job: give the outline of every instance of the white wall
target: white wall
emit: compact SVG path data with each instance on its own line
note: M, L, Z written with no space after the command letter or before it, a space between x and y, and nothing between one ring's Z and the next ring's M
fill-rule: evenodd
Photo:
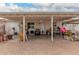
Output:
M67 29L72 31L73 33L75 30L79 31L79 24L65 24L65 26Z
M76 24L75 26L75 30L79 31L79 24Z
M8 31L10 30L11 33L12 28L15 27L15 29L18 33L19 31L19 23L17 22L7 22L5 25L5 30Z

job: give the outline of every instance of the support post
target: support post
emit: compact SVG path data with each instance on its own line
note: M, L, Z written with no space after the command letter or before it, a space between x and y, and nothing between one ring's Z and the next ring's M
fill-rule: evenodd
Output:
M26 37L25 25L25 16L23 16L23 41L27 40L26 39L25 37Z
M51 40L53 43L53 16L51 16Z

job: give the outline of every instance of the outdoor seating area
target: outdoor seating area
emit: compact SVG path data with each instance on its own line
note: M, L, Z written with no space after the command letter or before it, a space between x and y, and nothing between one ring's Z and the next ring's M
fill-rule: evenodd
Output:
M51 35L51 30L47 29L49 30L46 30L45 34L43 33L44 32L39 29L35 29L35 31L31 31L31 34L34 34L35 36L38 35ZM27 29L27 33L25 34L30 35L29 31Z
M49 15L38 15L40 14L36 15L37 14L33 15L29 15L25 14L26 15L20 14L19 15L13 14L10 15L8 14L4 16L3 14L0 14L1 18L0 19L0 24L1 22L0 27L0 40L1 42L10 40L14 40L25 41L29 40L29 37L35 37L40 36L38 38L42 36L51 36L51 16Z
M69 34L68 31L64 37L64 39L70 40L73 41L77 40L78 42L79 38L79 32L78 31L74 33L70 32Z
M63 38L64 39L72 41L78 41L79 39L79 17L77 16L56 16L59 17L60 22L59 20L57 23L57 21L55 21L59 19L54 19L54 23L55 22L53 26L54 28L53 32L55 37L56 37L56 35L62 36ZM63 32L62 33L62 31L63 31Z

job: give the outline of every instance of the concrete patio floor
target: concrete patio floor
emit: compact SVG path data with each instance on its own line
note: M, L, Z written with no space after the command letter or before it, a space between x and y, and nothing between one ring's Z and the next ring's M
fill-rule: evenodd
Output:
M33 40L31 39L30 41L22 42L18 41L20 40L13 40L2 42L0 44L0 55L78 55L79 53L79 41L72 41L74 42L66 40L65 40L61 38L57 37L54 38L54 42L51 42L50 38L48 37L43 37L43 36L40 38L38 38L34 40L33 38Z

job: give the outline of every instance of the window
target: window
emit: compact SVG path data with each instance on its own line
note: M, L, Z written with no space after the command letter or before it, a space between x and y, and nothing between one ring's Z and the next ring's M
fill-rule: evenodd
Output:
M28 27L28 29L31 29L29 28L34 29L34 25L36 25L32 22L28 22L30 23L27 23Z

